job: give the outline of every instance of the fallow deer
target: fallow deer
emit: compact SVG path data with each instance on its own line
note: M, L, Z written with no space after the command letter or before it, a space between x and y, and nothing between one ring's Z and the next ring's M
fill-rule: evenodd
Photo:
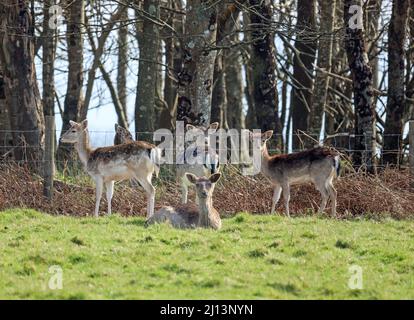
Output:
M296 153L276 155L270 156L267 148L267 141L273 136L273 131L271 130L261 134L250 133L250 137L253 138L260 136L261 140L261 173L270 180L274 188L271 213L273 214L277 203L283 189L283 194L285 205L286 215L290 216L289 211L290 189L290 185L309 182L313 182L317 190L321 193L322 199L320 208L320 212L324 211L328 201L331 197L332 206L331 210L332 216L336 216L337 193L333 185L333 180L339 175L340 163L339 153L332 149L324 147L319 147Z
M124 128L116 123L115 126L115 131L116 133L114 139L114 145L118 145L120 144L132 142L134 141L133 137L131 133L128 129Z
M91 149L89 142L89 136L87 126L87 119L80 123L70 121L71 128L61 137L61 142L74 144L80 159L86 171L96 183L96 191L95 216L99 216L99 206L102 195L104 184L106 189L106 194L108 205L108 215L111 215L111 202L113 194L114 185L114 181L124 180L134 178L138 181L145 190L147 194L147 218L154 214L155 190L151 182L153 172L159 170L158 166L160 154L158 148L150 143L139 141L113 146Z
M188 181L195 185L199 201L198 206L191 204L182 204L176 207L167 206L160 209L151 217L147 220L146 225L157 223L169 222L174 228L193 228L197 227L212 228L217 230L220 229L222 224L220 216L218 212L213 206L212 197L215 184L219 180L221 173L213 173L209 178L203 177L198 177L190 173L186 173L186 177Z
M181 201L183 204L187 203L188 197L188 187L193 184L187 179L186 172L191 173L197 176L207 176L219 171L219 163L217 154L210 146L209 140L210 140L209 135L214 133L219 128L219 122L214 122L207 127L201 126L194 126L190 124L186 124L186 131L197 130L204 134L203 145L186 146L186 150L179 155L180 163L176 165L176 169L177 179L180 184L182 197L181 196ZM197 157L197 152L201 149L204 153L202 156L205 161L202 163L193 163L195 164L188 163L188 156L190 155L195 158ZM196 202L198 201L197 194L196 195Z

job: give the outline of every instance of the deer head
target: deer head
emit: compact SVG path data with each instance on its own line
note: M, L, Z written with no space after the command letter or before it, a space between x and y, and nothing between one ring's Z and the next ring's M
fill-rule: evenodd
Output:
M62 136L60 140L61 142L66 143L72 143L72 144L80 142L82 135L87 128L88 122L89 121L85 120L80 123L75 122L70 120L70 124L71 126Z
M255 139L260 139L261 143L260 142L261 150L265 147L268 140L272 138L273 134L273 130L269 130L263 133L254 133L250 131L249 130L249 135L250 141L253 141Z
M211 123L208 127L202 126L196 126L189 124L186 125L186 131L193 131L195 137L204 136L204 146L202 145L200 146L208 148L210 145L210 139L209 135L214 134L217 130L219 127L219 123L217 122L213 122L215 123ZM199 145L199 141L197 138L197 145Z
M133 137L130 131L124 128L116 123L115 126L115 133L116 131L115 140L115 144L121 144L130 142L134 141Z
M212 174L209 178L203 177L198 177L195 175L190 173L186 173L186 176L189 181L195 185L198 198L202 201L206 201L207 199L211 199L214 189L215 183L220 179L221 175L220 173L216 173Z

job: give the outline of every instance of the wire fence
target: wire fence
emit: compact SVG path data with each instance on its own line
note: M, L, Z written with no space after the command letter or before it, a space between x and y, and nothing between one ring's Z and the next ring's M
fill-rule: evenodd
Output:
M34 164L38 165L45 162L41 159L31 156L31 154L44 153L45 144L31 145L25 142L24 136L39 133L36 131L22 131L0 130L0 163ZM284 141L285 136L280 134L274 134L268 148L270 154L298 152L322 143L318 135L298 134L293 134L289 141ZM390 154L395 154L398 158L399 167L407 167L409 163L409 145L407 136L400 134L393 134L391 135L383 135L382 139L392 138L395 145L403 147L400 149L383 150L380 144L377 144L375 158L377 166L381 167L385 166L382 155L385 153ZM72 146L65 144L63 146L59 143L60 131L57 130L52 132L54 144L54 160L58 168L81 168L80 162L78 157ZM356 153L366 151L355 147L356 138L364 138L364 136L346 133L338 133L327 138L323 141L323 145L332 146L344 154L351 157ZM236 137L237 145L233 145L230 138L224 140L224 146L217 142L215 148L216 152L226 152L228 155L227 163L231 164L231 159L230 154L233 152L239 155L239 159L251 159L251 144L248 144L249 151L242 149L241 136ZM111 131L89 131L91 148L95 148L113 145L114 141L115 132ZM139 139L152 140L154 133L144 132L137 132L136 135ZM174 159L176 159L177 136L172 135L173 145ZM282 141L282 147L275 147L274 141ZM250 163L240 163L247 166ZM157 145L159 141L152 142ZM245 155L241 155L244 151Z

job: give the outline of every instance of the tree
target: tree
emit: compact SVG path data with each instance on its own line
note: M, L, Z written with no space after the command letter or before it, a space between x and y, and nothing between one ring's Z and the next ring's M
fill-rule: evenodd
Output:
M165 28L164 30L165 38L165 59L168 67L165 72L164 89L164 97L165 105L161 112L159 126L162 128L166 128L173 129L175 125L174 121L176 116L177 102L177 97L176 75L181 71L182 63L182 57L181 40L184 29L184 14L180 14L184 6L181 0L175 0L170 2L172 9L180 13L170 13L167 23L172 26L173 30Z
M242 62L240 50L235 48L226 52L224 57L225 71L225 84L226 88L227 110L227 122L229 128L239 129L244 128L243 101L243 87L242 66ZM231 41L234 42L238 41L238 34L234 33L231 37Z
M118 32L118 59L117 82L117 93L119 100L120 106L122 109L122 113L126 119L122 119L122 115L118 115L118 122L119 124L124 121L128 124L127 111L127 78L128 56L128 26L127 22L128 18L128 13L126 9L122 15L120 25Z
M9 132L10 128L10 121L8 111L6 107L6 99L4 87L4 83L2 70L1 63L0 66L0 129L1 127L0 134L0 159L2 159L6 153L7 154L12 157L12 153L8 153L10 147L12 146L13 142Z
M271 1L250 0L251 11L250 16L250 20L252 32L252 43L250 64L252 68L253 95L252 98L258 126L264 131L269 130L274 130L276 134L281 134L281 126L278 111L278 98L276 72L275 44L274 43L274 32L272 32L272 25L273 7ZM280 135L276 144L280 147L281 143Z
M73 0L67 8L66 14L67 26L66 38L68 63L68 73L66 93L64 104L64 108L62 116L62 134L66 132L70 127L70 121L77 121L81 119L80 114L84 104L84 97L82 88L84 80L84 71L83 67L84 55L83 51L84 45L84 39L83 34L84 30L83 26L85 22L85 7L84 0ZM75 156L73 150L73 146L69 144L60 143L57 152L58 166L62 165L64 161L73 160Z
M42 159L44 150L44 125L43 108L36 78L36 73L34 61L34 41L31 11L28 0L5 0L0 3L0 43L2 44L0 50L0 63L3 69L4 92L7 99L7 104L11 128L13 131L13 144L20 147L14 149L14 155L16 160L28 160L34 169L39 169L35 164Z
M406 106L405 93L405 55L404 44L406 39L409 8L409 0L393 0L392 15L388 31L388 90L386 112L386 119L384 131L384 136L383 159L384 164L398 165L401 160L402 140L402 136L404 124L404 115Z
M198 0L187 1L188 12L186 17L183 52L183 67L178 76L178 97L177 120L179 120L196 125L206 125L210 124L212 91L214 66L216 55L216 50L211 50L211 46L215 44L217 29L217 14L216 7L211 5L208 1Z
M160 43L160 34L159 27L156 22L160 16L160 0L144 0L144 7L143 9L145 13L142 30L138 37L140 54L138 80L135 107L135 124L136 132L153 132L155 123L155 111L158 70L158 55ZM152 141L152 135L146 134L140 134L139 139L142 140Z
M50 8L54 3L56 1L50 0L44 0L43 17L44 17L43 24L43 40L42 38L43 55L42 59L43 65L42 75L43 87L43 107L45 116L54 116L54 110L55 88L54 83L55 49L55 29L51 28L49 24L51 17L49 12Z
M328 97L329 79L328 75L331 71L333 44L333 28L335 13L336 0L319 0L320 16L320 26L319 30L320 36L318 43L318 51L317 66L314 93L314 98L312 102L309 125L309 133L314 139L319 140L319 136L322 124L323 115L325 111ZM310 141L310 146L314 145L314 141Z
M291 92L291 101L290 106L292 114L293 130L293 150L301 148L301 140L295 134L299 134L299 130L304 131L308 131L309 125L309 116L312 105L312 101L314 81L313 80L314 66L316 55L316 39L314 34L316 27L316 0L298 0L297 7L297 19L295 45L295 53L293 65L293 86Z
M344 0L344 9L345 37L345 47L347 54L349 67L352 75L353 87L353 98L355 110L355 132L354 155L353 159L356 166L364 166L372 173L375 169L376 138L375 109L373 101L373 89L372 70L369 64L368 56L365 48L364 30L362 26L355 27L351 22L354 18L354 13L350 9L351 5L357 5L362 9L362 2L359 0Z

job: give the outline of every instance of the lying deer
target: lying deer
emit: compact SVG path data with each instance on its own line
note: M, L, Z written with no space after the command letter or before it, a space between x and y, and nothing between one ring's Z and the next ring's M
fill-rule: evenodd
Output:
M104 184L106 189L106 194L108 205L108 215L111 215L111 203L114 187L114 181L124 180L134 178L140 183L147 193L147 218L154 214L155 190L151 182L153 171L158 172L159 168L157 164L159 160L160 154L159 149L150 143L139 141L113 146L92 149L89 144L89 136L87 126L87 119L80 123L70 121L71 128L60 138L61 142L74 144L80 159L86 171L93 179L96 185L96 193L95 216L99 216L99 206Z
M176 164L176 169L177 179L181 186L181 192L182 196L181 201L183 204L187 203L188 197L188 187L193 184L187 179L186 173L191 173L197 176L207 176L215 173L219 171L218 154L210 147L209 138L209 134L213 134L219 127L219 122L214 122L207 127L201 126L194 126L190 124L187 124L186 131L197 130L204 134L203 145L189 146L179 156L181 164ZM196 163L192 164L188 163L188 156L190 155L195 158L200 148L204 151L203 158L205 163ZM196 202L198 202L197 193L196 194Z
M332 216L336 216L336 211L337 193L333 185L333 179L339 175L340 164L339 153L331 149L324 147L315 148L298 153L269 156L266 143L273 136L273 130L260 134L249 133L251 138L260 136L261 140L261 171L263 175L269 178L274 188L271 213L273 214L277 203L283 189L283 195L285 204L286 214L289 217L290 186L294 184L313 182L317 190L321 193L322 201L320 208L320 212L324 211L330 196L332 203Z
M147 220L146 225L157 223L169 222L174 228L192 228L199 227L212 228L217 230L220 229L222 224L220 216L217 210L213 207L212 198L215 184L219 179L221 174L219 173L212 174L209 178L203 177L200 178L190 173L186 173L186 177L188 181L195 185L199 201L198 206L187 204L176 207L167 206L162 208Z

